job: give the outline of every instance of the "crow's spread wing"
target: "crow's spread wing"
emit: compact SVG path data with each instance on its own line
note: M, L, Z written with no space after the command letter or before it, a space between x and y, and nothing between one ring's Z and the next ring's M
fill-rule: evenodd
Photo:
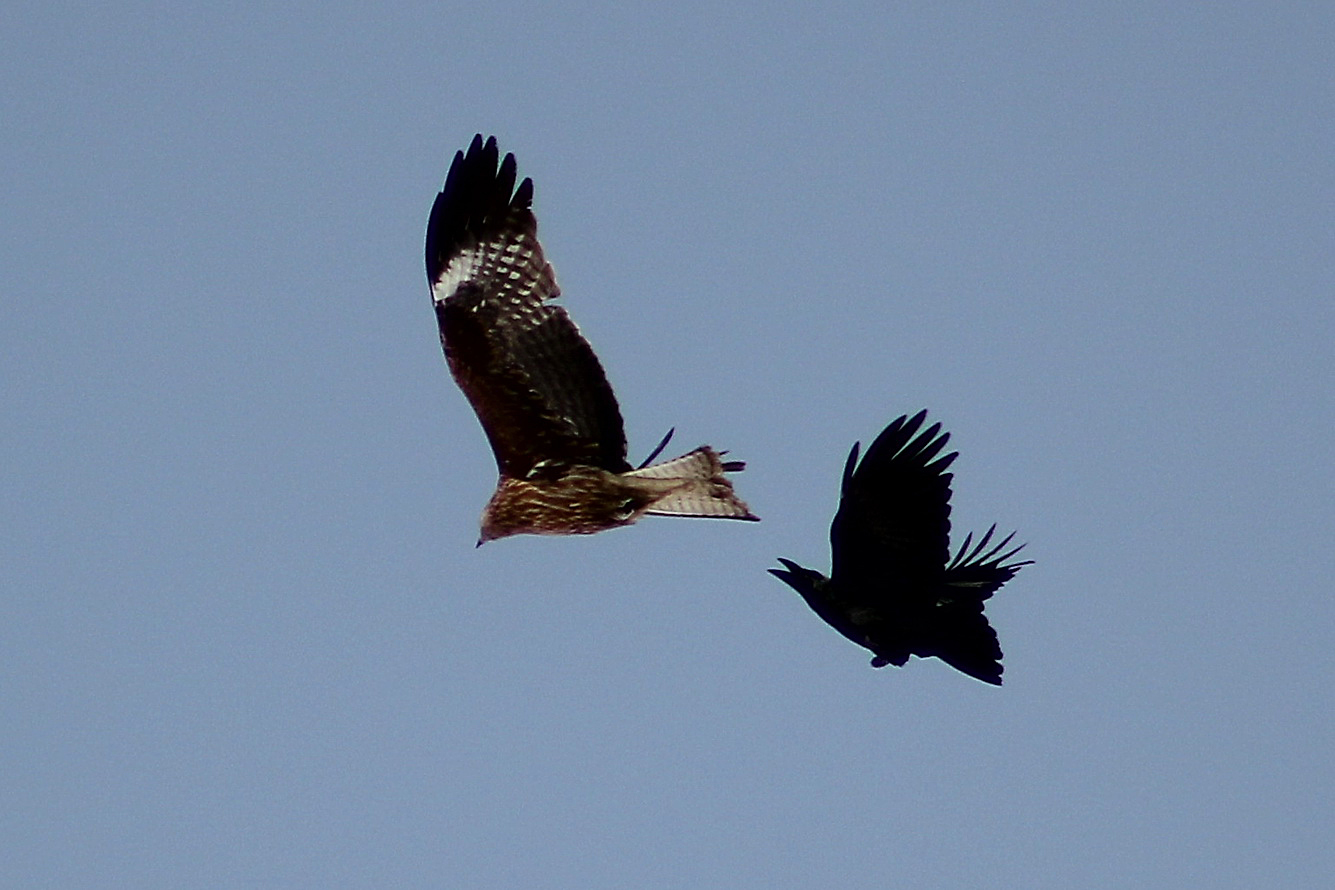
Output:
M861 591L864 595L891 596L931 595L949 562L950 504L952 474L945 472L957 455L953 453L938 457L950 437L935 424L918 434L926 415L926 410L910 418L902 415L883 430L858 462L858 445L854 445L844 469L840 506L831 525L832 577L843 589Z
M522 478L551 465L588 464L619 473L628 470L623 420L601 364L564 309L548 302L559 295L552 268L544 258L531 209L532 181L526 178L515 188L516 166L512 153L498 164L497 140L477 135L466 153L458 152L432 208L427 229L425 257L442 342L451 372L476 412L492 446L501 475Z

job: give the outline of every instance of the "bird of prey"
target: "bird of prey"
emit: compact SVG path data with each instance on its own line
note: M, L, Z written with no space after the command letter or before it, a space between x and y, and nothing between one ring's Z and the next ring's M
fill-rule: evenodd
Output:
M498 486L482 515L480 543L515 534L588 534L630 524L646 514L757 520L724 475L745 467L706 446L657 465L650 464L670 439L671 431L641 466L629 465L622 415L600 362L564 309L550 302L561 293L537 239L531 178L516 185L516 163L512 153L498 163L497 140L477 135L466 152L458 151L430 212L425 243L425 261L443 348L451 373L475 411L492 447L499 471Z
M831 526L832 571L829 578L781 557L784 568L767 570L796 590L816 613L842 635L873 652L872 667L904 666L910 655L939 658L955 668L985 683L1001 686L1002 654L996 634L983 614L984 602L1030 561L1008 562L1024 545L1005 551L1015 533L989 548L995 524L973 546L971 533L952 559L949 549L951 473L946 472L958 453L937 457L949 439L937 422L917 436L927 414L925 410L912 417L900 416L882 431L858 463L859 443L853 445L843 472L840 504Z

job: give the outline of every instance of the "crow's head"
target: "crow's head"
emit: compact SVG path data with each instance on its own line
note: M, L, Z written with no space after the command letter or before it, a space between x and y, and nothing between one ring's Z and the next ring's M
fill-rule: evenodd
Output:
M779 558L779 562L783 564L783 569L774 568L768 569L769 573L782 580L809 601L828 580L818 572L801 566L787 559Z

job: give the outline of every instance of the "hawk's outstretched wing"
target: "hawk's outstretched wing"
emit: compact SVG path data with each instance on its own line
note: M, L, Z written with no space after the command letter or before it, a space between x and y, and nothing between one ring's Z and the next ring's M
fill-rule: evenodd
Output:
M928 596L949 560L951 473L945 472L958 455L953 452L937 459L950 434L940 434L940 424L934 424L914 438L927 415L925 410L912 418L900 417L881 432L858 463L858 444L853 446L844 470L840 505L831 526L832 578L851 582L851 587L882 597L921 591Z
M466 153L457 151L444 185L433 204L427 229L425 256L441 338L452 374L474 408L492 446L501 476L524 478L540 465L584 464L620 473L630 470L622 416L600 363L563 308L548 303L560 293L536 236L536 221L531 211L532 181L526 178L515 189L516 163L511 153L498 165L498 149L494 136L484 143L479 133Z

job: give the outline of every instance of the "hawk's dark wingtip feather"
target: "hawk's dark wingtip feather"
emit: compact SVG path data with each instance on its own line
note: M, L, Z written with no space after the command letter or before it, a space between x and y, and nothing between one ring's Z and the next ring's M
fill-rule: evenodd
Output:
M532 180L526 177L516 189L517 164L512 152L500 159L496 138L492 136L483 141L482 134L473 137L467 152L456 151L444 184L434 201L428 220L425 247L426 270L430 284L437 281L449 257L471 237L480 237L489 223L512 209L526 210L531 207L533 195Z
M515 209L527 209L531 208L533 197L533 184L531 178L526 177L518 186L510 203L510 206ZM512 158L514 155L507 155L507 158Z
M675 432L675 427L671 427L661 440L639 466L637 469L643 469L649 466L658 455L662 452L673 436Z

